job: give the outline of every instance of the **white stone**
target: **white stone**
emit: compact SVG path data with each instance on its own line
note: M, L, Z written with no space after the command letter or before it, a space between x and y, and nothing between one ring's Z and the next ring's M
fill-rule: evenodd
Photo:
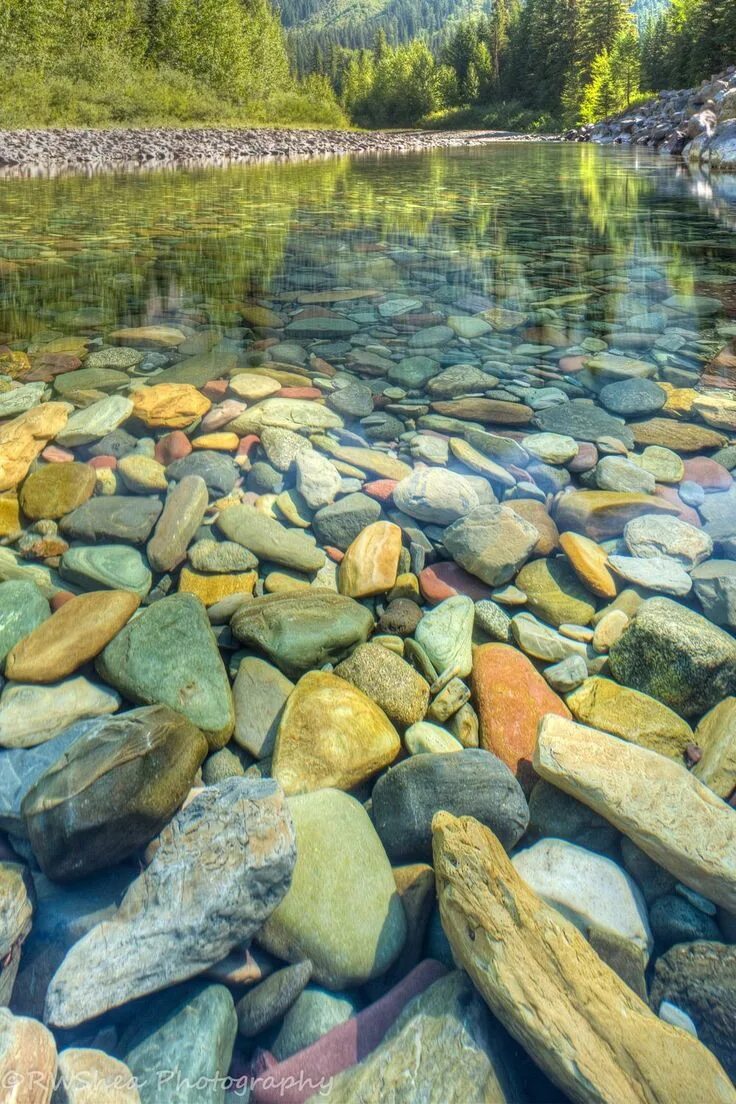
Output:
M456 595L441 602L435 607L424 614L415 631L415 638L424 649L439 675L451 670L451 677L459 676L463 678L472 671L472 637L475 609L472 599L466 596Z
M297 488L311 509L318 509L333 502L341 486L342 477L333 464L325 457L313 450L306 450L298 453L295 460Z
M403 740L407 751L412 755L431 753L446 753L459 752L463 750L463 745L445 729L429 722L421 721L410 726L404 734Z
M418 468L396 485L393 494L395 506L412 518L441 525L448 525L464 516L481 504L476 491L467 479L453 472L436 468Z
M578 443L571 437L550 432L530 435L524 438L521 443L522 447L528 452L545 462L553 464L564 464L577 456L579 449Z
M631 583L665 594L680 596L688 594L692 587L692 580L679 562L666 556L652 556L645 558L611 555L607 561L615 572Z
M531 888L550 905L559 911L586 935L590 927L626 940L650 956L653 944L645 903L638 888L626 871L610 859L561 839L545 838L512 858L513 865Z

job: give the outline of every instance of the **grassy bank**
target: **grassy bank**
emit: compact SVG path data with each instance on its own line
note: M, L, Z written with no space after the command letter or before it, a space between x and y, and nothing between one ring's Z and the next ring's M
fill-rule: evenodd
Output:
M163 126L221 125L244 126L263 124L314 127L349 127L349 122L323 78L312 77L247 103L222 95L207 84L182 71L165 67L153 68L107 48L92 53L82 51L61 58L41 71L31 66L0 64L0 129L55 127Z
M442 130L475 129L505 130L516 133L551 134L558 133L562 128L562 122L551 114L525 107L515 101L510 101L486 105L478 105L447 108L424 117L420 124L421 128Z

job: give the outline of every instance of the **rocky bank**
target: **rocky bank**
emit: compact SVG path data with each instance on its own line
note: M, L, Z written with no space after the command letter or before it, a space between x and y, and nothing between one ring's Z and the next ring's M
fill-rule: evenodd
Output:
M679 155L692 164L714 172L736 171L736 65L702 83L698 88L663 92L656 97L623 114L569 131L564 138L574 141L590 141L604 145L612 144L643 146L668 154Z
M592 252L567 291L545 269L514 309L452 278L454 260L340 229L341 249L316 266L286 267L270 288L226 306L183 300L137 324L64 311L57 328L2 336L0 360L0 1079L23 1104L199 1104L358 1101L518 1104L697 1104L736 1101L736 601L736 308L727 280L676 292L651 262L627 267L616 253ZM626 288L627 313L611 312L611 287ZM345 282L347 254L359 286Z
M457 146L480 145L490 142L532 140L529 136L496 131L364 131L263 128L212 128L46 129L0 131L0 172L21 174L52 173L68 170L94 172L109 169L195 166L206 164L226 164L265 159L285 160L347 154L389 154Z

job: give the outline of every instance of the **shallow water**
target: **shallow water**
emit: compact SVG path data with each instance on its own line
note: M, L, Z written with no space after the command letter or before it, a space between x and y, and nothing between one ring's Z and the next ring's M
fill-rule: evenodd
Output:
M506 144L484 149L437 151L420 155L212 169L0 182L0 333L5 341L44 335L46 331L89 332L123 323L142 324L173 310L196 309L209 323L241 324L236 308L246 298L350 287L421 298L425 309L458 303L461 313L498 305L517 310L542 307L575 324L577 339L632 327L657 302L676 292L719 297L727 314L736 310L734 205L711 184L650 153L602 150L593 146ZM380 319L371 306L355 301L344 308L369 335ZM709 317L686 320L703 338L713 336L713 320ZM691 345L677 360L695 369L702 352ZM486 355L487 339L469 342L467 354ZM228 332L226 340L241 345L247 339L243 329ZM485 302L462 301L471 291Z

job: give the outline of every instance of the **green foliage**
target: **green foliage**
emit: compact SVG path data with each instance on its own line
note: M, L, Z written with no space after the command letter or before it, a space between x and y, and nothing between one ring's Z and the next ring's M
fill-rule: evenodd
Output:
M267 122L339 126L347 122L327 81L314 74L301 83L291 75L283 28L269 0L0 0L0 126L232 123Z

